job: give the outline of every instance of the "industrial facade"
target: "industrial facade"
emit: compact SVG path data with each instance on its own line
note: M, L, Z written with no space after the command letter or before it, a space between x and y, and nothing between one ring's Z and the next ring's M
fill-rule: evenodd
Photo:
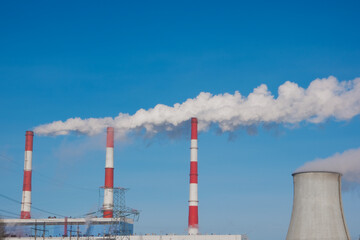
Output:
M100 237L109 236L109 232L112 224L113 219L107 218L50 218L46 219L3 219L2 222L6 227L6 236L12 239L16 237L27 238L39 238L70 237L70 235L73 237ZM129 235L133 235L133 227L134 221L131 219L127 219L123 223L128 231Z

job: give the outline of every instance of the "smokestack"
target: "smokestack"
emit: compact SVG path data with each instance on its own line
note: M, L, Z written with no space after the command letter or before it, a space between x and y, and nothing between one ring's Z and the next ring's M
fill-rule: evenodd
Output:
M106 154L105 175L104 195L103 212L103 218L112 218L113 216L113 183L114 165L114 161L113 157L114 153L114 128L112 127L108 127L107 130L107 135Z
M191 148L190 171L190 179L189 202L189 212L188 231L189 235L194 235L198 234L198 174L197 167L198 169L197 157L198 145L197 140L198 142L197 131L197 122L198 124L197 118L191 118Z
M32 164L32 159L33 143L33 139L34 133L31 131L26 131L25 151L24 164L24 171L23 186L23 190L21 208L21 219L30 219L31 217L30 213L31 209L31 186Z
M310 239L314 240L329 239L349 240L350 238L345 221L342 204L341 193L341 174L336 172L299 172L293 174L294 186L294 194L292 215L286 240L306 240Z

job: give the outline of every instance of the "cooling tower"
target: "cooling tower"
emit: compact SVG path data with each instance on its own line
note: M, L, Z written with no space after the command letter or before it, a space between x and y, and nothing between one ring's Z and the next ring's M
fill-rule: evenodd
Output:
M345 221L342 205L341 192L341 174L334 172L298 172L293 174L294 190L293 209L290 224L287 235L287 240L325 240L348 240L350 239Z

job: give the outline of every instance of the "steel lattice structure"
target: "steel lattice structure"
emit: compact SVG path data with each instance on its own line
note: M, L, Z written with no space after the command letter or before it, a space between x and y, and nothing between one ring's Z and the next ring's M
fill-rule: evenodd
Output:
M120 187L114 187L113 190L114 201L113 212L113 220L110 226L109 231L109 236L108 234L109 239L121 239L130 240L130 235L131 233L127 223L127 219L132 219L133 221L137 221L139 217L139 211L126 206L125 198L125 194L128 189Z

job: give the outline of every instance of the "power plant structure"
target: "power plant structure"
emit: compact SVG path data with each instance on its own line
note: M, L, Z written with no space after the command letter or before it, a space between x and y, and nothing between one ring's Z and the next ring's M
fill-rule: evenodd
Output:
M31 214L31 190L33 139L34 135L33 131L26 131L25 138L25 150L23 184L20 219L1 219L0 226L5 226L6 233L5 240L23 240L41 238L50 238L56 240L70 240L75 236L77 240L100 239L157 240L247 240L247 235L203 235L199 233L198 198L198 119L191 117L190 166L188 231L188 235L134 235L134 222L139 218L139 211L125 206L125 196L126 188L114 187L114 139L115 131L113 127L108 127L106 137L105 179L104 186L104 197L102 206L99 210L99 215L85 218L58 218L32 219ZM336 172L320 171L308 171L293 173L294 193L292 215L286 239L291 240L346 240L350 239L344 216L341 194L341 174Z
M341 173L333 172L309 171L311 172L299 172L293 174L294 190L293 209L290 224L287 235L287 240L321 240L325 239L330 240L348 240L350 239L344 215L341 194Z
M23 189L22 197L21 212L21 219L30 219L31 217L31 187L32 165L32 159L33 143L33 139L34 133L31 131L26 131L25 151L24 168Z
M114 129L113 127L109 127L107 128L106 149L106 153L105 174L104 195L103 210L103 217L106 218L112 218L113 216L113 191L114 163Z
M76 236L113 236L117 234L129 235L133 234L133 227L134 221L138 219L139 211L126 207L124 202L125 198L125 188L114 187L113 183L114 171L114 127L107 127L105 171L105 183L103 187L104 191L104 197L103 206L100 210L102 217L92 216L85 218L61 218L51 217L43 219L31 219L31 188L33 139L34 133L31 131L26 131L25 146L23 190L21 205L21 210L20 219L1 219L1 224L5 225L9 236L17 237L19 234L21 238L32 236L37 237L38 234L44 236L53 236L70 237L75 233ZM114 198L118 200L114 205ZM116 193L114 197L114 189Z
M188 233L191 235L195 235L199 233L198 226L198 163L197 159L198 155L197 153L198 149L198 145L197 140L198 142L197 131L197 125L198 123L196 118L191 118L191 145L190 150L191 148L190 159L190 176L189 199L189 210Z
M43 219L35 219L31 218L31 184L32 162L33 140L34 133L31 131L26 131L23 189L20 219L1 219L0 225L5 226L6 233L5 240L20 240L41 238L62 239L70 239L75 236L77 240L94 239L118 239L141 240L155 240L159 239L166 240L247 240L247 235L201 235L199 232L198 209L198 166L197 162L198 151L197 118L191 118L190 170L189 201L188 235L134 235L133 225L139 216L139 211L125 206L125 193L127 189L123 188L115 187L113 183L114 175L114 127L107 127L105 169L105 183L103 187L104 191L104 198L102 206L100 210L101 215L84 218L57 218L51 217Z

